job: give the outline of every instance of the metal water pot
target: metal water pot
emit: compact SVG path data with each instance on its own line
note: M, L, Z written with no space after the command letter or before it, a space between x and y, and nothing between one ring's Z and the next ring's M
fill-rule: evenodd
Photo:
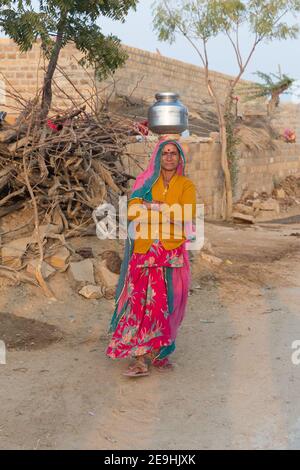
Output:
M149 108L148 115L148 126L153 133L160 134L179 134L185 131L188 127L188 110L179 100L179 94L168 92L162 92L155 95L157 101Z

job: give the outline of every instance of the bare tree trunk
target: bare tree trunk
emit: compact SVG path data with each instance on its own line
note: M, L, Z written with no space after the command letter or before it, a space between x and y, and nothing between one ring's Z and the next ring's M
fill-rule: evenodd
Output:
M276 108L277 106L278 108L280 101L280 97L279 99L280 92L276 91L274 92L273 92L267 106L268 111L268 115L271 116L274 112Z
M224 175L225 182L226 200L226 212L225 216L226 220L230 219L232 212L233 201L231 176L228 162L227 151L227 139L226 124L224 115L221 108L218 112L218 116L220 128L221 153L221 163Z
M42 96L41 111L41 121L45 120L48 115L51 106L52 100L52 81L57 65L60 52L62 48L63 40L63 22L61 22L59 26L55 43L48 65L46 73L44 79Z
M209 76L208 68L206 68L205 71L206 82L209 94L214 100L218 116L221 148L221 164L224 176L226 199L226 209L223 214L223 218L227 220L231 218L233 206L232 184L231 179L227 154L227 138L225 116L224 110L216 93L210 81Z

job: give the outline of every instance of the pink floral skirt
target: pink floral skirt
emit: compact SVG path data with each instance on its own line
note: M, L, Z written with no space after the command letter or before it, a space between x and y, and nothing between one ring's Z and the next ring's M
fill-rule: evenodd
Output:
M135 357L150 353L172 343L169 320L167 284L165 274L165 268L170 267L177 269L181 269L184 263L183 246L170 250L165 250L160 241L156 239L146 254L133 253L129 263L128 271L123 292L127 305L109 344L106 353L111 358Z

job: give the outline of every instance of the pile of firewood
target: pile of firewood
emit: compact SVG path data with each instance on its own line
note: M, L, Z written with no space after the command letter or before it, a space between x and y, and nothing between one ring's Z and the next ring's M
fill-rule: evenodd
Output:
M39 98L35 98L31 102L25 103L21 112L14 125L0 123L0 218L3 222L0 232L1 257L0 266L0 275L19 281L31 282L41 287L46 296L54 298L54 294L46 283L49 269L53 271L68 269L74 260L78 262L79 255L67 239L78 236L95 234L95 225L93 221L93 212L103 201L117 205L119 196L127 193L129 189L128 181L135 178L125 172L124 157L131 158L137 163L135 156L130 154L127 149L128 143L136 133L135 126L131 120L104 110L97 110L87 99L81 105L70 100L70 110L57 110L45 121L41 121L40 116ZM25 226L17 222L29 211ZM10 221L18 221L10 226Z
M122 156L133 124L121 117L104 113L95 114L86 112L85 107L61 113L40 126L32 108L29 113L24 112L14 125L0 130L0 217L21 208L26 201L34 197L40 214L47 214L48 220L61 218L64 225L64 231L80 226L91 218L92 211L105 200L112 203L118 195L126 192L128 180L132 177L125 172Z

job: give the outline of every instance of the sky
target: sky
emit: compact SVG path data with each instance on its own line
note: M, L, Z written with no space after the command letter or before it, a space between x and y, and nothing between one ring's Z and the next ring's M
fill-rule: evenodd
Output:
M175 44L170 45L167 43L158 41L152 25L152 15L151 10L152 0L140 0L136 12L130 12L124 24L106 19L102 19L99 23L105 33L112 33L117 35L125 44L154 52L157 48L163 55L194 64L200 65L198 56L184 38L178 38ZM278 65L280 65L282 72L300 80L300 38L296 40L280 41L273 42L269 44L260 44L246 73L245 78L251 79L255 78L252 74L258 70L269 73L278 71ZM209 46L210 64L211 68L224 73L233 74L237 69L234 55L223 36L212 41ZM250 50L251 38L245 31L242 38L242 45L245 51Z
M171 45L167 43L158 41L152 25L152 8L153 0L140 0L136 12L130 11L125 23L117 22L104 18L100 18L99 24L105 34L111 33L119 37L124 44L149 51L154 52L158 49L162 55L200 66L199 58L196 53L184 38L178 37L177 42ZM253 74L257 71L277 73L279 65L282 72L300 81L300 36L298 40L276 41L266 44L260 44L253 57L243 77L250 80L257 80L257 77ZM237 71L237 67L234 54L232 50L222 35L209 43L210 69L232 75ZM251 45L251 38L245 30L240 44L245 53L248 51ZM38 3L36 0L32 3Z
M101 19L99 23L105 33L112 33L118 36L124 44L149 51L154 52L158 49L162 55L197 65L201 66L198 55L192 48L184 38L177 37L176 43L171 45L165 42L159 42L152 26L152 8L153 0L140 0L136 12L130 12L124 24L106 19ZM254 75L258 70L267 73L277 73L280 66L282 72L296 79L300 79L300 36L297 40L277 41L267 44L260 44L253 57L243 78L251 80L258 80L258 77ZM224 36L220 36L212 41L209 45L210 68L217 71L232 75L237 71L237 66L234 54L232 49L224 39ZM251 46L251 38L245 30L242 37L241 46L246 54ZM297 20L292 19L293 23Z

